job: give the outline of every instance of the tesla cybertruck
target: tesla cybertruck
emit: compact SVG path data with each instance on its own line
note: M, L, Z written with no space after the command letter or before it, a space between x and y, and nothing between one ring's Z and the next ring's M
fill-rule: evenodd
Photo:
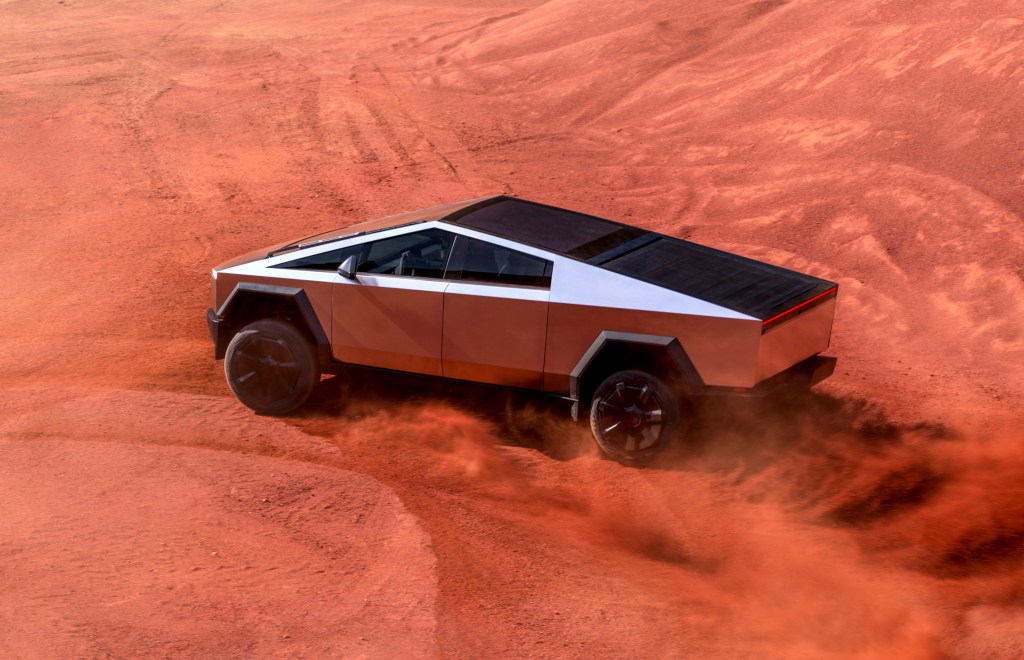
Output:
M502 195L450 204L367 222L246 254L212 269L214 306L206 313L217 359L223 358L228 385L240 401L261 415L284 415L301 406L325 374L354 365L532 390L570 399L573 417L588 416L596 443L605 455L627 464L647 463L671 445L686 429L693 400L708 395L755 396L782 388L804 390L832 373L836 359L819 355L829 347L838 284L619 222Z

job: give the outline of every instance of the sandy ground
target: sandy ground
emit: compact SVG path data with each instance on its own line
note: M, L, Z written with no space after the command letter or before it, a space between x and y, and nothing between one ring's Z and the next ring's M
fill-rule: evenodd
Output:
M763 0L755 2L559 0L358 2L2 0L0 9L0 465L0 657L379 657L1016 658L1024 655L1024 414L1024 136L1024 19L1015 1L923 3L906 0ZM255 247L375 217L499 191L604 215L817 274L842 284L831 352L840 358L838 373L798 407L733 410L673 469L637 471L595 458L583 430L539 403L354 374L326 380L307 409L283 421L253 416L230 396L206 335L210 266Z

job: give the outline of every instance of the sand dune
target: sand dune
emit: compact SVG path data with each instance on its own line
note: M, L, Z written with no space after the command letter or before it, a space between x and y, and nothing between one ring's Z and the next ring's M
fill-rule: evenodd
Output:
M0 557L0 654L10 657L102 656L625 657L1018 657L1023 653L1020 410L1024 403L1024 238L1021 143L1024 24L1015 2L806 1L613 3L602 0L327 2L37 2L0 3L0 300L5 326L0 338ZM636 472L594 457L584 431L549 410L390 382L328 379L307 411L285 421L252 417L229 396L203 327L211 265L261 245L404 210L501 191L605 215L821 275L842 284L831 352L840 358L838 374L794 410L757 409L707 421L703 439L674 469Z
M863 371L885 382L894 360L930 367L908 380L923 393L932 387L932 374L1019 400L1024 383L1001 367L1003 359L1021 361L1020 267L1023 251L1019 158L1024 146L1009 128L1021 120L1020 87L1023 26L1010 3L927 7L916 3L738 3L724 8L703 3L656 2L627 12L603 11L589 2L551 2L468 31L437 49L458 75L473 75L472 92L498 96L490 111L519 107L557 125L561 135L582 137L601 184L616 192L598 205L629 212L643 197L641 223L755 254L798 255L847 285L837 341L843 342L847 318L873 339L841 346ZM937 344L955 353L933 358Z

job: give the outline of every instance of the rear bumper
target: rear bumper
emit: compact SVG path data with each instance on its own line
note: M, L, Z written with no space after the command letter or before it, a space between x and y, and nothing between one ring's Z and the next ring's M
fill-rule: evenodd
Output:
M819 355L806 359L790 368L750 388L708 387L700 394L705 396L762 397L781 392L792 393L805 392L833 374L837 361L835 357Z
M225 356L226 346L223 318L222 320L212 308L207 310L207 324L214 346L214 355L215 359L221 359Z

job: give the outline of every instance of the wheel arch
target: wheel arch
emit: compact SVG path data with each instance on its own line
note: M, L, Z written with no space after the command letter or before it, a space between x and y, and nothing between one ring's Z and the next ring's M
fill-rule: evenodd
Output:
M569 380L569 396L574 401L572 411L573 418L578 420L580 407L587 408L595 390L603 379L617 371L634 368L647 370L667 380L670 384L689 393L703 388L704 383L681 343L675 337L614 331L602 331L595 339L571 372Z
M222 359L233 336L251 322L264 318L277 318L291 323L297 327L317 349L317 354L321 367L331 360L330 342L306 293L302 288L244 282L237 284L215 315L219 318L215 342L215 359Z

